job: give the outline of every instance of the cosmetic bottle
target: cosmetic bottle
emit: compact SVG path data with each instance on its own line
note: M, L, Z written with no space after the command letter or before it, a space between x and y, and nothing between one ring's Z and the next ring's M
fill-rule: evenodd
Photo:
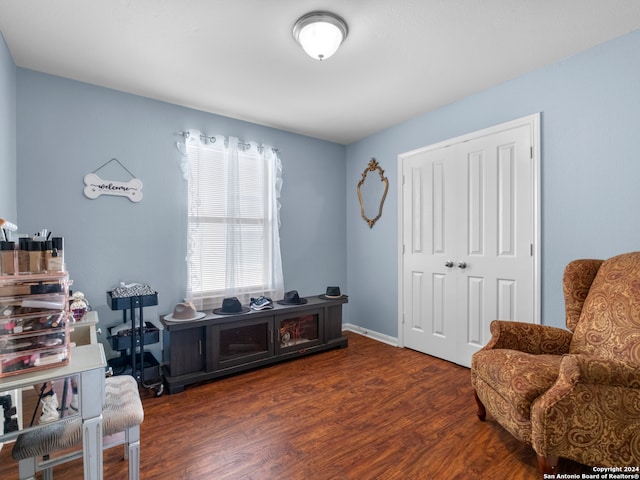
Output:
M48 261L47 270L52 271L64 271L64 254L63 250L64 244L64 237L53 237L51 243L52 241L52 249L51 256Z
M0 275L11 275L15 274L16 262L16 257L15 242L3 241L0 244Z
M42 273L42 241L32 241L27 242L27 248L29 255L29 273Z
M52 257L52 241L50 240L39 242L42 244L41 271L45 271L49 270L49 264Z
M18 264L18 273L28 273L30 266L30 260L29 255L28 246L30 242L29 238L25 237L19 237Z

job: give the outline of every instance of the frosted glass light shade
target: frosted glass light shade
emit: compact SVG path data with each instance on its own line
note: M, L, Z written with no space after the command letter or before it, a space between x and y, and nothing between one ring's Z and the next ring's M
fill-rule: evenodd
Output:
M322 60L326 59L332 56L337 50L346 37L348 31L347 26L343 19L333 14L326 12L312 12L300 18L294 26L293 31L294 37L308 55L315 59Z

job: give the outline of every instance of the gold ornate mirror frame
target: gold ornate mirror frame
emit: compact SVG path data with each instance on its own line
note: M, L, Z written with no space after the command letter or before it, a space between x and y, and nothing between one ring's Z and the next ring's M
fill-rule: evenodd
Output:
M382 216L383 206L388 190L388 180L384 175L384 170L382 170L375 158L372 157L367 167L362 174L362 179L358 182L357 191L361 209L362 218L366 221L371 229L376 222L381 217ZM378 214L375 218L371 219L368 218L365 213L365 208L361 192L361 187L364 183L369 172L374 172L377 171L380 177L380 181L384 183L384 191L380 201Z

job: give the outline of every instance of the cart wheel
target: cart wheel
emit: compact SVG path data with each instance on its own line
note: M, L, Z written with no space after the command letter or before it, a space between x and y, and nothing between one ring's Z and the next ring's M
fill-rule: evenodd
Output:
M164 390L164 386L165 385L161 384L155 389L155 397L158 397L162 395Z

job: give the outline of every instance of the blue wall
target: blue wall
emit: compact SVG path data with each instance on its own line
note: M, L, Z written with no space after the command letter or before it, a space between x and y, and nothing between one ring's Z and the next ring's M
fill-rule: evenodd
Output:
M16 68L2 35L0 33L0 217L14 223L18 221L17 214L16 167L17 163L16 152Z
M159 314L168 313L185 292L185 184L180 171L176 132L189 128L271 144L280 149L284 168L281 233L286 287L308 295L322 292L327 284L345 285L351 301L345 310L345 322L391 337L397 337L397 157L400 153L537 112L542 112L542 323L564 326L561 274L568 260L583 257L602 258L640 248L640 223L634 209L640 202L640 163L635 149L636 126L640 124L640 31L635 32L396 126L347 147L18 68L13 63L4 43L0 41L0 93L10 104L0 112L0 207L16 211L21 230L30 232L46 227L66 237L66 260L77 289L85 292L106 323L120 319L105 306L105 292L122 280L148 282L160 292ZM90 201L82 195L83 177L114 156L144 182L144 200L136 205L123 198L105 197ZM391 182L382 219L370 230L361 217L355 188L371 156L377 158ZM113 167L100 172L106 178L128 180L127 175ZM16 145L17 149L17 208L14 196Z
M111 311L106 304L106 292L122 281L146 282L159 292L158 314L171 313L174 305L184 297L186 285L186 184L179 166L181 156L174 144L182 138L176 133L193 127L209 135L220 134L271 145L279 149L283 167L283 183L281 199L281 241L285 290L297 289L302 296L324 293L326 285L346 285L345 146L181 107L70 80L17 68L18 211L21 231L32 232L45 228L65 237L65 260L74 282L73 289L82 291L99 313L101 323L112 324L121 320L121 313ZM142 202L134 203L123 197L101 197L91 201L83 195L83 177L112 158L116 158L144 184ZM104 179L126 181L131 177L113 162L97 173Z
M541 198L542 202L542 323L564 327L564 300L562 294L561 279L564 266L574 258L604 258L628 251L640 250L640 223L637 208L640 203L640 159L637 141L640 118L640 31L636 31L575 56L421 116L348 146L347 151L347 235L348 291L355 301L350 302L348 321L390 337L398 337L397 305L398 299L397 276L398 227L397 155L404 152L537 112L542 112ZM382 219L370 230L361 217L355 187L370 157L376 157L390 180L390 188Z

